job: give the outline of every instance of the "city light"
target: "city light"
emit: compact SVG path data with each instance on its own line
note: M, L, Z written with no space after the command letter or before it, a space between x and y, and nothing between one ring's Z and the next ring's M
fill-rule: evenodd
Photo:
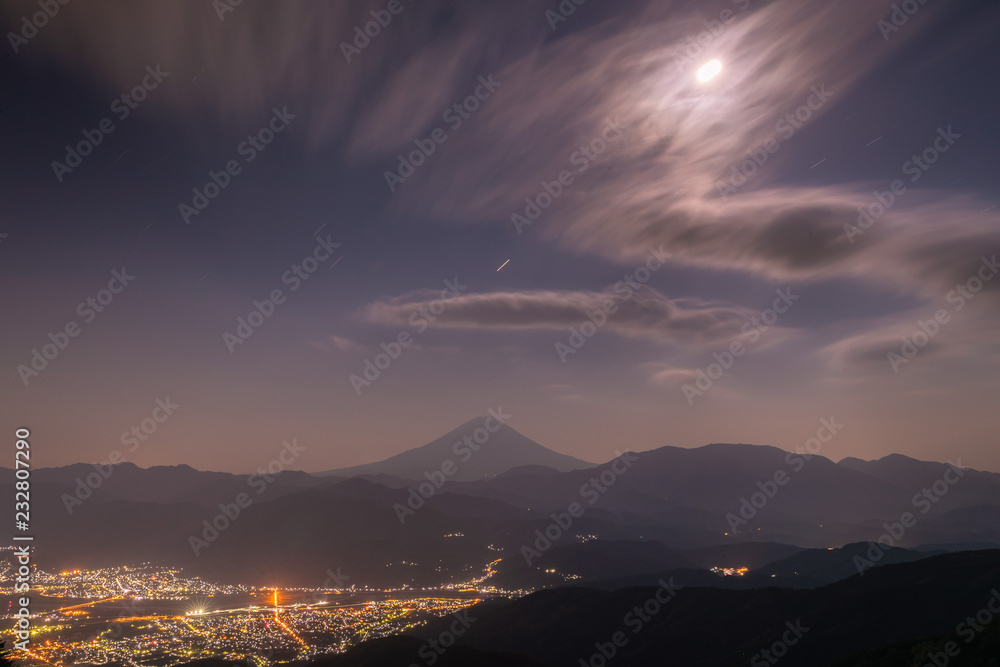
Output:
M318 599L333 594L321 588L259 588L251 586L214 584L196 577L186 577L180 569L146 564L97 570L77 570L51 574L35 568L33 590L39 599L69 602L40 614L32 630L32 651L15 654L21 664L57 666L70 663L109 664L155 664L167 666L204 658L242 659L258 667L289 660L304 660L321 654L342 652L362 641L398 634L480 602L486 596L522 594L496 590L485 583L495 572L499 559L484 565L481 575L419 594L409 588L377 590L365 587L341 591L336 599ZM11 582L9 563L0 566L0 579ZM94 636L94 623L105 624L105 629ZM270 605L257 604L265 594ZM0 590L9 596L14 591L9 588Z

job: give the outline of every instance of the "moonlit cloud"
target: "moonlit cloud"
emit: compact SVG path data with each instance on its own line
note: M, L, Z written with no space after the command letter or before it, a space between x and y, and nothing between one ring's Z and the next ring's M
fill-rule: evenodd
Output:
M560 291L498 292L463 295L446 301L440 314L434 317L430 307L439 294L420 292L371 303L364 311L364 318L373 323L400 327L413 326L414 319L434 328L496 330L564 330L588 321L588 313L599 312L606 315L610 309L605 305L611 303L615 312L608 315L602 329L628 336L639 337L662 343L701 343L728 339L738 335L741 327L754 313L742 307L711 303L698 299L671 299L647 287L633 293L623 285L621 290L608 289L602 292Z
M73 305L90 293L91 264L148 261L137 288L71 349L11 411L42 421L52 410L36 398L49 390L93 427L50 434L49 441L91 442L90 459L105 455L103 442L144 410L137 397L182 391L207 414L174 441L138 454L158 463L173 463L171 447L202 457L197 438L254 443L263 457L287 426L270 410L285 400L302 436L325 442L334 427L346 442L415 446L406 429L441 434L499 396L531 397L517 409L543 433L586 443L595 461L604 444L587 420L608 419L605 433L629 433L651 445L740 440L797 442L787 415L855 410L849 440L861 456L873 448L864 418L890 450L918 440L929 450L957 434L982 451L996 425L971 417L942 431L946 416L988 400L984 387L999 365L1000 278L991 281L896 375L885 357L926 320L1000 251L1000 212L995 201L994 110L982 82L993 69L996 9L929 2L888 38L876 24L891 11L891 1L798 2L657 0L586 3L553 30L544 13L559 1L403 1L403 11L360 47L347 46L385 1L242 3L220 17L209 0L91 0L69 3L9 62L16 99L0 117L13 143L5 163L11 209L1 252L11 279L32 287L24 305L10 304L9 367L22 363L73 310L40 316L49 303ZM282 271L305 255L317 228L343 244L344 261L308 280L231 357L218 338L281 282ZM176 217L177 199L203 183L278 106L296 114L295 125L187 228ZM171 75L65 184L55 183L48 165L152 65ZM694 407L679 392L769 304L780 286L803 296ZM415 338L368 396L357 398L346 379L403 330ZM551 346L611 298L619 303L593 345L564 365ZM627 302L610 284L661 245L671 260ZM448 138L390 191L385 177L438 127ZM444 122L443 111L472 94L481 76L500 84L457 129ZM432 319L419 314L439 297L440 280L456 275L472 286ZM940 131L956 138L917 182L904 169L909 160L941 142ZM112 332L129 332L126 322L152 329L128 338L144 350L126 361ZM0 6L0 21L14 30L36 1ZM893 398L920 394L920 415L900 417ZM907 187L883 212L877 199L896 178ZM58 381L73 368L80 386L100 378L105 394ZM163 368L134 377L138 357L156 358ZM712 78L699 81L698 70L715 59L722 65ZM128 414L99 408L97 396ZM880 211L864 229L862 211ZM76 248L92 243L85 263ZM348 464L332 458L317 468Z
M538 8L526 2L495 11L409 6L348 64L342 49L369 14L358 4L241 5L218 21L211 4L134 2L124 14L114 2L64 8L44 45L50 57L102 79L111 89L131 87L135 74L125 63L162 62L199 83L178 79L158 92L170 108L193 120L209 112L222 122L259 123L259 113L280 102L306 111L302 121L314 149L348 137L348 153L363 164L381 162L391 170L396 156L441 123L441 112L467 95L477 75L494 74L503 86L395 196L399 210L448 221L508 220L563 170L574 170L575 183L526 232L573 252L599 255L616 262L636 260L651 243L666 243L687 266L743 271L768 278L818 280L833 278L891 280L903 288L922 290L913 275L927 281L945 277L986 246L1000 246L1000 213L973 218L984 203L953 195L929 198L934 204L901 203L877 223L884 231L851 245L844 230L872 200L872 190L885 184L847 183L817 187L775 182L776 168L794 149L795 134L824 119L875 62L886 60L921 34L935 10L927 8L887 44L873 27L886 8L861 0L824 5L732 3L733 19L716 27L703 51L689 55L716 15L687 10L681 5L649 3L636 14L546 40L547 23L523 21ZM782 147L734 194L723 201L718 184L770 138ZM575 151L599 137L609 118L627 126L622 139L581 172L570 160ZM807 103L817 89L828 94L804 123L779 123ZM727 64L713 80L699 84L695 74L709 56ZM439 35L434 22L444 12L457 28ZM500 67L484 69L501 45L506 45Z
M996 325L995 301L981 293L968 300L959 296L957 292L949 292L951 300L944 296L921 309L899 313L870 324L862 331L845 337L817 351L817 355L838 377L849 381L882 379L891 379L899 373L917 373L926 377L966 366L992 366L996 361L1000 346L995 335Z

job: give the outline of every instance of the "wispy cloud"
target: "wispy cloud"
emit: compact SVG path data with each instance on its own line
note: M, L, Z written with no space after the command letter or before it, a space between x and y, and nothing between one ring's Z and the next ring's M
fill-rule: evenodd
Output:
M747 308L705 301L697 298L671 299L650 288L644 288L625 297L625 293L610 288L600 292L545 290L498 292L469 294L448 300L442 313L428 320L428 326L445 329L515 330L564 330L588 320L588 313L600 310L609 300L617 305L617 311L609 315L604 329L628 336L639 337L662 343L704 343L738 336L741 325L754 313ZM419 291L398 297L386 298L368 305L363 312L363 318L372 323L405 327L413 316L429 306L438 293Z

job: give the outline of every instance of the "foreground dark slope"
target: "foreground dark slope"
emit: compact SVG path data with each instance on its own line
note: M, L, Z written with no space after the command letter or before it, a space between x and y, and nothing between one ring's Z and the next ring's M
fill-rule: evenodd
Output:
M1000 550L948 554L915 562L877 568L829 586L808 591L771 588L744 591L707 588L682 589L634 633L637 624L626 620L630 610L654 597L655 588L636 588L605 592L576 588L543 591L492 609L473 610L477 620L459 642L477 649L519 653L553 666L575 666L596 652L595 642L608 643L616 631L623 631L628 641L614 657L614 665L643 666L666 664L700 666L744 665L783 636L787 621L809 629L781 660L781 665L828 665L841 658L889 644L951 634L962 620L984 608L1000 581ZM433 637L442 628L431 626L422 636Z
M837 662L833 667L926 667L930 665L937 667L1000 667L1000 619L996 619L973 637L967 632L923 638L863 652Z

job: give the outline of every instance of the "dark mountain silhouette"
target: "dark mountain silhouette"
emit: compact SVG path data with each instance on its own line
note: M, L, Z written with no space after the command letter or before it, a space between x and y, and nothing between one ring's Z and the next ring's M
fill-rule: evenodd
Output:
M381 588L491 585L510 591L542 590L519 599L496 598L476 607L477 622L436 664L576 666L602 650L616 632L628 632L612 664L626 666L654 664L707 665L748 664L798 621L810 629L782 660L783 665L825 665L858 653L871 665L906 651L914 655L954 630L956 622L983 607L1000 577L1000 550L936 552L937 547L888 549L859 577L857 558L871 558L873 544L909 511L917 520L892 542L905 546L944 545L941 550L1000 544L1000 476L968 470L921 513L912 499L952 470L946 465L893 456L876 462L806 459L766 446L714 445L693 449L669 447L623 455L597 466L562 461L564 471L537 458L556 454L504 427L464 462L455 459L454 434L477 425L472 421L446 437L400 456L386 469L324 477L291 471L280 473L257 493L252 476L202 472L183 466L141 469L127 463L115 467L70 513L64 501L95 469L88 465L33 471L32 527L41 548L33 560L43 569L58 570L152 561L183 567L186 574L226 583L313 587L323 585L332 569L348 577L344 585ZM413 637L387 638L317 662L315 666L421 664L420 649L439 627L434 620ZM634 634L625 614L650 599L665 581L684 587ZM711 567L750 567L745 576L720 576ZM449 459L457 474L436 477ZM251 500L235 514L239 494ZM524 557L526 547L537 550L530 563ZM14 493L9 483L0 485L0 493ZM580 510L568 521L572 504Z
M691 449L666 447L633 455L638 463L616 478L613 490L601 496L600 507L639 522L684 529L692 541L685 544L660 533L648 536L675 546L691 548L734 540L771 541L819 548L878 538L886 521L897 521L903 512L919 513L912 500L922 487L892 484L816 455L807 459L775 448L750 445L712 445ZM547 478L543 485L528 475L508 476L473 483L449 482L444 489L464 495L480 495L544 513L563 511L569 503L580 499L580 488L610 466L606 463L592 469L572 471ZM951 492L930 505L920 520L926 532L906 535L903 544L913 547L922 541L935 540L929 519L960 508L968 499L977 504L984 495L1000 505L1000 484L991 472L977 477L970 472L965 478L979 480L981 491L970 497ZM992 519L984 514L991 527L975 538L951 535L948 540L975 539L992 542ZM786 483L779 487L774 480L776 475ZM959 489L964 480L950 488Z
M835 663L833 667L924 667L936 664L930 661L932 655L936 663L947 667L1000 667L1000 620L996 620L983 628L983 631L969 641L970 637L967 633L959 634L954 632L945 636L932 636L895 644L890 646L866 651ZM956 648L959 652L955 656Z
M487 562L503 559L497 580L516 588L581 581L642 581L645 575L682 570L697 572L715 566L760 568L795 554L795 549L823 549L876 540L907 510L918 518L895 546L1000 544L1000 475L969 470L923 514L913 505L914 485L932 484L946 466L903 458L873 463L876 475L858 470L873 462L834 463L817 455L808 460L771 447L717 444L693 449L667 447L620 457L595 467L560 472L542 463L525 463L523 455L548 451L504 426L466 462L487 466L470 472L476 481L411 480L386 472L350 477L318 477L295 471L283 471L257 493L252 476L202 472L183 466L142 469L122 463L70 513L63 500L77 493L78 480L97 474L89 464L33 471L32 527L46 544L36 561L45 568L68 569L147 561L166 562L229 582L314 585L328 568L342 566L358 585L433 585L466 581L483 573ZM453 458L453 434L477 425L475 421L409 455L409 465L425 465L431 473ZM534 544L574 502L582 511L529 568L521 548ZM817 560L813 579L774 570L771 574L799 577L797 585L814 586L843 575L825 552L801 556ZM242 493L252 501L234 520L222 515ZM507 451L490 454L489 445L512 443ZM10 482L0 485L0 493L14 494ZM288 554L294 554L298 568L287 568ZM612 541L621 541L619 548L602 551ZM784 485L773 482L782 472Z
M853 543L840 548L804 550L787 558L766 565L749 573L744 579L748 585L759 586L771 585L796 588L813 588L839 581L859 573L859 568L866 571L870 564L874 567L915 561L938 555L945 552L921 551L892 547L884 547L867 543Z
M953 480L958 480L953 484L948 484L946 492L942 494L942 500L946 497L950 497L962 505L981 505L1000 504L997 493L1000 488L1000 474L961 467L956 468L962 474L957 479L952 471L961 463L956 460L954 466L947 463L921 461L899 454L892 454L876 460L866 461L855 458L845 458L836 465L858 471L915 495L922 492L924 488L932 488L935 482Z
M62 500L62 493L83 502L121 500L158 503L193 503L210 507L231 499L240 492L249 492L265 500L330 482L304 472L286 469L278 474L271 474L266 482L260 475L242 475L227 473L199 471L186 465L141 468L132 463L125 462L109 466L89 464L75 464L54 468L39 468L32 471L33 484L43 484ZM0 478L7 480L14 478L12 469L0 469ZM77 507L77 502L63 500L63 506ZM263 493L257 494L258 488L263 488Z
M913 549L920 551L950 552L987 550L997 548L997 544L988 542L957 542L955 543L923 544Z
M585 582L575 582L580 586L605 591L614 591L627 588L657 587L661 581L671 581L679 586L691 588L750 588L742 584L741 577L725 577L711 571L700 569L681 568L647 572L623 577L604 579L597 579ZM570 584L563 584L563 589Z
M550 477L559 473L560 471L552 467L541 465L525 465L512 468L496 477L518 477L522 476L543 477Z
M926 518L921 518L919 523L907 534L908 539L907 544L915 544L935 542L945 542L956 543L968 541L983 544L1000 544L1000 504L989 505L960 506L938 515L930 515ZM958 505L961 501L959 497L948 498L950 506ZM1000 499L994 500L1000 503Z
M747 542L740 543L716 545L683 551L683 555L704 569L709 569L713 567L727 568L736 568L745 567L754 570L774 562L779 561L804 551L803 548L790 545L768 542Z
M663 570L687 569L698 570L698 566L678 551L654 541L592 540L582 543L560 544L541 554L528 565L526 559L519 553L506 557L496 566L495 585L520 590L553 586L563 586L576 583L581 584Z
M562 472L593 467L591 463L550 450L524 436L505 424L501 424L494 433L487 431L483 424L495 427L498 422L488 416L475 418L427 444L404 452L379 462L323 472L317 475L342 477L384 474L414 480L426 481L426 475L440 471L447 461L454 463L454 472L446 477L450 480L469 481L498 476L512 469L527 466L542 466Z
M503 651L520 654L554 666L576 666L609 645L615 632L622 632L626 642L616 648L612 664L634 667L658 664L722 666L754 664L752 660L785 636L798 639L782 653L781 665L823 666L850 655L896 643L952 633L960 621L984 608L1000 580L1000 550L941 555L914 562L874 568L865 574L813 590L778 589L728 590L713 588L682 588L665 604L651 605L642 624L634 610L655 598L657 588L629 588L608 592L582 588L567 588L542 591L510 602L474 608L469 613L478 618L458 643L483 651ZM432 637L442 628L432 622L419 636ZM789 627L799 627L801 638L789 633ZM770 664L761 656L756 664Z
M793 555L759 566L752 567L738 560L743 544L711 549L722 554L714 561L734 564L707 566L696 564L687 557L693 552L676 551L654 542L614 542L594 541L579 545L555 548L541 556L534 568L526 567L524 559L506 558L497 567L496 584L521 584L513 588L535 588L576 585L612 590L633 586L655 586L659 580L673 577L682 585L743 589L771 587L800 588L817 588L854 576L861 570L933 557L946 551L922 551L891 547L883 549L868 543L851 544L837 549L800 549L783 545L770 545L772 553L784 552ZM710 567L749 568L743 575L710 572Z

